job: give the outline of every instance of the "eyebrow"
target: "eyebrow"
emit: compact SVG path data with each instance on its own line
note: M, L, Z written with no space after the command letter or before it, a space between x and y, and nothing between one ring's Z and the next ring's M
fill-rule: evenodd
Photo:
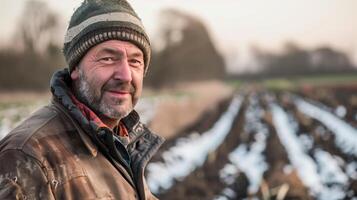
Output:
M104 53L112 54L116 56L123 56L123 52L117 50L109 47L104 47L104 48L98 51L97 54L98 55Z
M143 53L140 51L136 51L138 52L133 52L135 53L131 54L131 56L136 57L144 57Z
M123 52L117 50L113 48L107 47L102 48L104 49L99 50L97 54L107 53L112 54L116 56L123 56ZM141 51L137 51L129 55L131 57L140 57L144 58L144 56L142 52Z

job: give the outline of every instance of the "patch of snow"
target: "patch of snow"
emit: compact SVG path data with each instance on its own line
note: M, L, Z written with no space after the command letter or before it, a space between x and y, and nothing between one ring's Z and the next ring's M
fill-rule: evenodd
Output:
M336 138L336 143L339 148L344 152L350 154L357 155L357 130L353 127L348 124L332 114L299 98L295 98L295 103L300 111L309 116L321 122L322 123L335 134Z
M237 166L232 164L226 164L222 170L220 170L219 175L220 173L220 178L226 185L230 185L234 183L236 179L240 172Z
M304 150L303 146L300 142L299 139L293 131L293 128L290 126L287 114L286 114L282 108L275 104L271 104L270 106L273 117L273 122L275 126L278 135L280 139L288 154L288 156L292 164L297 171L299 175L301 180L306 186L310 188L310 190L314 195L318 194L322 191L323 187L319 176L317 172L317 167L313 159L307 155Z
M336 161L337 162L339 166L345 166L346 164L344 160L340 157L336 155L333 156Z
M227 197L223 196L217 196L219 197L215 197L214 200L229 200Z
M252 95L249 100L249 105L245 114L245 130L249 132L247 133L254 134L255 141L248 147L246 144L242 144L229 154L228 156L231 163L227 164L221 171L220 173L224 175L224 182L228 185L238 176L238 172L240 171L246 174L250 184L248 189L250 193L255 193L258 191L262 178L264 171L266 171L268 167L267 163L265 161L265 156L263 155L266 145L266 141L268 134L268 129L265 124L262 123L261 120L263 113L263 109L259 105L256 96Z
M311 135L305 134L301 134L299 137L299 139L301 143L306 150L308 150L312 149L314 141L313 143L313 139Z
M227 110L214 125L212 128L198 137L196 136L182 140L172 147L167 151L163 153L163 157L164 162L149 163L147 167L147 182L151 190L156 194L171 187L175 179L176 180L181 180L195 169L203 164L209 153L215 151L217 147L221 144L231 129L235 117L239 112L242 101L242 97L235 97Z
M334 111L337 116L341 118L344 118L345 117L347 113L347 109L342 105L340 105L334 110L336 111Z
M319 173L323 182L328 184L335 183L341 184L343 185L347 185L348 178L343 172L340 167L338 162L335 158L331 156L331 154L325 151L318 149L314 151L314 156L317 162L319 170Z
M268 167L265 161L265 157L261 154L265 149L265 138L260 141L258 141L252 145L248 152L246 145L241 145L235 150L229 154L229 160L239 168L243 172L247 175L250 184L248 189L250 193L254 193L258 191L262 178L263 173Z
M357 162L355 161L353 162L352 162L348 164L347 164L346 168L346 172L349 177L354 180L357 180Z
M236 196L236 192L233 190L229 188L227 188L223 190L223 195L224 195L229 198L234 198Z
M334 185L334 186L331 187L323 192L320 193L318 197L319 200L337 200L344 199L344 198L346 195L346 193L342 191L340 187Z
M289 125L290 123L290 127L291 127L293 132L296 133L297 133L299 129L299 125L295 118L294 117L293 113L289 112L287 114Z
M349 183L347 175L342 170L340 166L344 164L338 156L333 156L329 153L320 149L314 150L313 155L316 161L316 162L310 157L307 154L304 150L307 142L309 146L313 144L312 137L297 137L293 130L290 126L287 114L285 113L283 109L272 103L271 108L273 115L273 121L280 139L288 153L288 156L292 163L292 164L297 171L301 181L307 186L315 197L320 200L330 199L331 200L338 200L346 197L346 189Z

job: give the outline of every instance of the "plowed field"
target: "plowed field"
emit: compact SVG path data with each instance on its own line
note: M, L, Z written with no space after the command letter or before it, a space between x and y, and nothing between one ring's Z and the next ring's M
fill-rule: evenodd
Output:
M238 92L232 97L220 102L215 109L206 112L195 122L185 129L177 133L175 137L169 139L149 164L146 173L149 186L154 193L161 199L220 199L326 199L330 200L345 199L356 199L357 189L357 88L352 86L331 88L305 88L298 92L268 92L260 90L248 90L244 92Z

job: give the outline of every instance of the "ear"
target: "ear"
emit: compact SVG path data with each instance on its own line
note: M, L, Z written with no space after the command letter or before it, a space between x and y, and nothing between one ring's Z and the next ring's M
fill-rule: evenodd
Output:
M73 80L77 80L79 77L79 68L77 65L71 73L71 79Z

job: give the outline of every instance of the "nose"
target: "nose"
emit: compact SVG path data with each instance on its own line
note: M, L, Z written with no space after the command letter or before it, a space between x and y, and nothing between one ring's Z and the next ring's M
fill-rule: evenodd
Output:
M131 82L132 80L132 74L130 66L127 59L123 59L120 63L119 61L117 65L115 68L115 70L114 79L121 80L123 82Z

